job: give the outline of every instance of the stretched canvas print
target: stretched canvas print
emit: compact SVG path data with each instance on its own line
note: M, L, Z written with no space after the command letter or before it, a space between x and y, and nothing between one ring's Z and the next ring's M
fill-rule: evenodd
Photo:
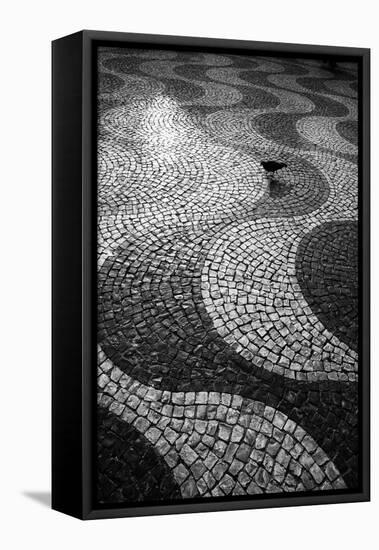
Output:
M104 503L232 496L353 488L357 485L358 409L358 283L357 64L313 60L104 47L98 53L98 391L98 501Z
M108 511L161 507L180 512L185 504L211 504L211 509L255 506L279 497L326 497L334 497L335 501L363 500L364 464L362 358L363 265L362 254L362 67L359 57L275 52L200 48L116 42L101 41L92 50L92 176L89 180L94 204L93 359L87 370L95 383L91 386L91 505L100 517Z

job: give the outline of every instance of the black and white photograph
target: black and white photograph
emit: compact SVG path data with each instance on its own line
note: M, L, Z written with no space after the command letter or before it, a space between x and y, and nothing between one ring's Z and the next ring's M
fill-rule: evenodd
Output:
M97 52L97 217L98 333L97 502L104 505L194 499L257 497L268 494L355 490L360 487L359 396L359 359L358 110L360 84L357 62L325 58L300 58L100 46Z

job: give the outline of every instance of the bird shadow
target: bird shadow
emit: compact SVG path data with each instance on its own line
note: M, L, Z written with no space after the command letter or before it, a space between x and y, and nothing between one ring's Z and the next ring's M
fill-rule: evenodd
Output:
M43 506L47 507L51 507L51 492L47 491L23 491L22 494L26 497L38 503Z
M269 194L271 198L280 198L286 195L290 192L292 186L275 178L276 177L270 176L272 177L268 178L269 184Z

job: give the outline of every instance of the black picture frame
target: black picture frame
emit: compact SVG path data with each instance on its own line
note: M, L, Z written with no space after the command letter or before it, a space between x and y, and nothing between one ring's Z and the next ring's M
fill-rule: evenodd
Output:
M85 30L56 40L52 43L52 89L53 97L52 116L53 244L52 341L52 508L81 519L89 519L290 506L366 501L370 499L370 224L370 55L369 49L184 37L121 33ZM105 45L147 46L151 48L200 49L205 51L312 57L330 57L358 62L360 71L359 140L359 174L360 196L359 206L360 270L360 326L361 330L360 397L360 464L361 482L359 490L324 492L288 495L266 495L262 498L209 500L202 502L183 501L179 504L135 505L128 507L95 508L93 496L94 443L94 412L96 372L96 183L96 103L94 95L96 73L94 47Z

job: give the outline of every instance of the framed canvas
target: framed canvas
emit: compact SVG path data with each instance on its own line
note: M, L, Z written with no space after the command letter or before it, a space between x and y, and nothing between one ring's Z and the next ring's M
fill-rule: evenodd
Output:
M53 397L52 508L83 519L363 501L369 500L369 49L84 31L53 41Z

